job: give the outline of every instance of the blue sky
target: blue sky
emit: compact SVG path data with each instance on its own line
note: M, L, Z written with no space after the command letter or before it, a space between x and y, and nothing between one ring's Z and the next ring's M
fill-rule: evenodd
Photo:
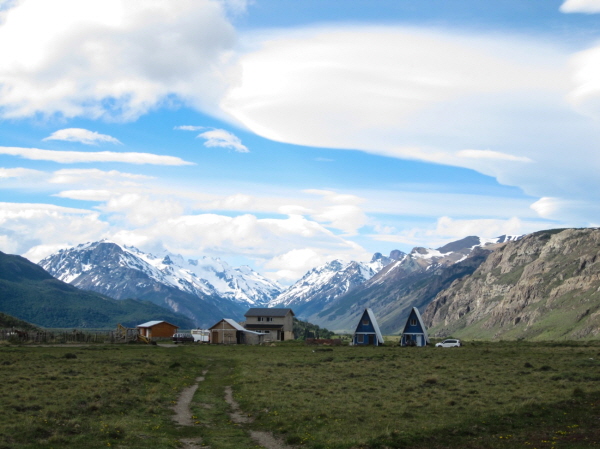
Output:
M600 0L508 0L488 2L477 0L302 0L157 0L137 3L124 0L0 0L0 201L0 250L37 260L61 248L106 238L154 252L166 250L191 257L218 256L233 265L247 264L286 285L311 268L333 259L368 260L373 253L423 246L436 247L468 235L522 234L546 228L599 226L600 167Z

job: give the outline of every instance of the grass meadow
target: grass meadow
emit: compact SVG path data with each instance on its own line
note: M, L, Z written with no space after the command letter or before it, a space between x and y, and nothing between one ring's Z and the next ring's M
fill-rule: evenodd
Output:
M576 342L544 343L510 342L489 343L469 342L462 348L341 347L316 347L287 341L273 346L180 345L173 347L142 345L105 345L41 347L0 344L0 448L182 448L181 439L202 437L203 444L214 449L255 449L260 447L248 437L248 430L271 431L288 445L314 449L421 448L577 448L600 447L600 342ZM182 390L205 370L209 370L195 394L192 409L194 426L176 427L171 408ZM253 422L237 425L230 420L223 390L232 385L235 399Z

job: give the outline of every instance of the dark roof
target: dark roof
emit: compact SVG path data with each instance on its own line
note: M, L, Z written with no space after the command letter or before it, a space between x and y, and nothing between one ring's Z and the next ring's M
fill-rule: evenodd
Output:
M292 309L288 308L251 308L243 315L247 317L253 316L252 317L256 316L273 317L282 317L286 316L290 311L293 317L294 315Z

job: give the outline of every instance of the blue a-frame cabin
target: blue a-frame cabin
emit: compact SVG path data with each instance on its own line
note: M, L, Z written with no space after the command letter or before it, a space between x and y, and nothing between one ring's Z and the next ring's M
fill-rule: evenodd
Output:
M410 313L402 333L401 340L401 346L426 346L429 342L427 331L417 307L414 307Z
M371 345L378 346L384 344L384 340L373 312L370 308L366 308L358 324L353 336L353 345Z

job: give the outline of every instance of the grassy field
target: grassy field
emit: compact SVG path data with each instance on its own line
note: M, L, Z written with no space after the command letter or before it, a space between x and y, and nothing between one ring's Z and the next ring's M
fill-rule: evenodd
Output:
M298 342L285 342L272 347L195 345L171 347L139 345L107 345L44 347L0 345L0 448L178 448L182 438L200 437L212 449L247 449L260 447L248 437L248 429L272 431L289 445L314 449L405 448L584 448L600 446L600 342L528 343L524 342L468 343L463 348L337 347L310 347ZM209 370L195 395L192 409L195 424L188 428L173 425L171 408L182 390L205 370ZM223 393L226 385L233 386L234 398L254 422L240 425L231 422Z

